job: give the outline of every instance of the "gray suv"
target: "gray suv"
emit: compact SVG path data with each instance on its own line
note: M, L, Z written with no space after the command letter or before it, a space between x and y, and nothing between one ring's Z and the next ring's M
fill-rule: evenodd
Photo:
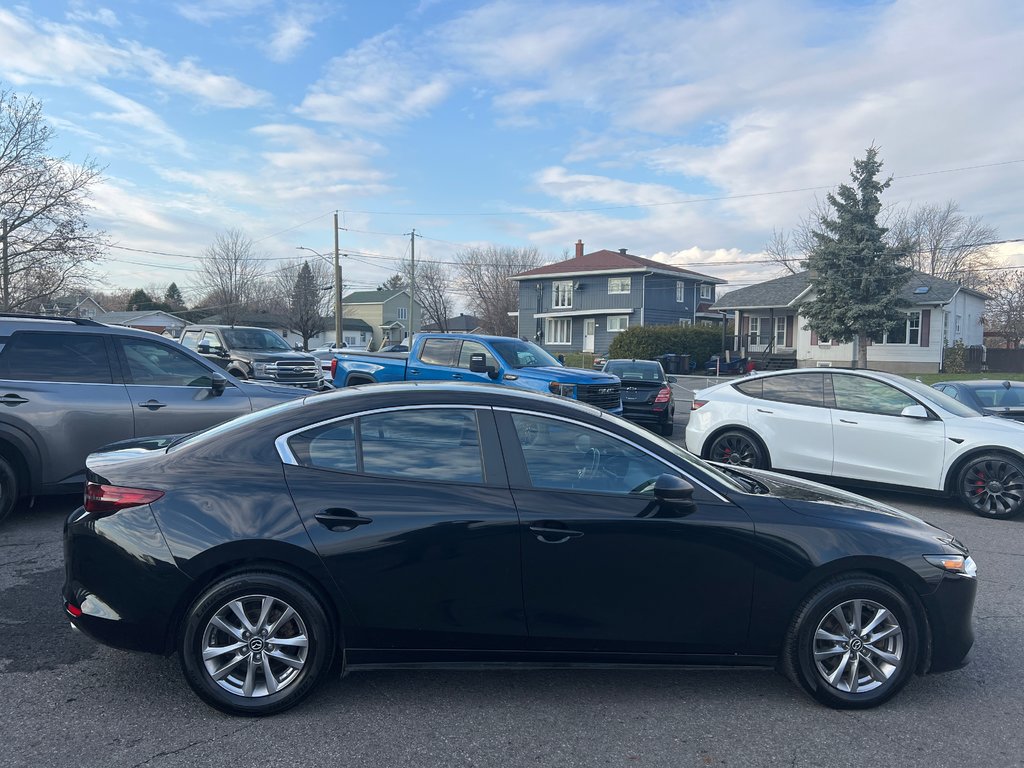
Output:
M20 497L82 490L87 454L107 444L131 438L193 432L261 408L309 394L299 388L260 385L239 380L178 343L149 332L97 323L90 320L0 313L0 520L6 516Z

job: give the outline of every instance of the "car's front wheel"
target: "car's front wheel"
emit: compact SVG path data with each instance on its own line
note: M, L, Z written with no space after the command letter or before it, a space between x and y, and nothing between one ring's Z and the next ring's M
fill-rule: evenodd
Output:
M333 633L324 610L314 595L294 580L276 573L250 571L232 575L212 585L189 608L180 644L181 664L187 681L196 694L213 707L232 714L255 716L273 714L292 707L308 695L330 667L334 651Z
M917 623L912 609L901 593L887 583L867 575L853 575L835 579L819 587L799 608L787 636L781 664L785 673L822 704L839 709L859 709L877 706L896 694L909 681L917 664L919 644Z
M769 464L764 450L756 439L747 432L739 430L730 430L719 435L712 443L708 451L708 458L713 461L753 468L767 468Z
M10 463L6 458L0 456L0 522L13 511L18 500L19 494L18 477Z
M958 480L958 490L961 500L974 512L983 518L1005 519L1014 517L1024 511L1024 464L1016 458L1000 454L985 454L969 461L961 470Z

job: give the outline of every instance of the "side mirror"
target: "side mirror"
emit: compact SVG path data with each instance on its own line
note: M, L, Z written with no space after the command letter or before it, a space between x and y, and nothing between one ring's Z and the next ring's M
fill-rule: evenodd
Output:
M210 354L210 346L208 341L204 340L198 344L197 351L201 354Z
M692 485L678 476L665 473L657 478L654 487L654 496L662 505L670 505L683 514L688 514L696 509L696 504L692 498L694 490Z
M923 405L917 404L916 405L906 406L901 412L901 416L916 419L929 419L929 413Z
M213 373L212 378L211 389L214 396L221 396L225 390L227 382L227 378L223 375L219 373Z
M469 371L476 373L486 373L492 379L497 379L499 374L495 367L486 364L486 356L482 353L472 353L470 356L470 362Z
M673 384L677 383L678 379L674 376L669 375L667 378L668 383Z

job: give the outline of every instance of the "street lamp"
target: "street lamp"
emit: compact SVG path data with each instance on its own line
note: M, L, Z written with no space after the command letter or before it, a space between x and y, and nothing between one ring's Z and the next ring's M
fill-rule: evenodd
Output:
M336 337L335 344L339 347L343 344L342 313L343 309L342 288L342 274L339 256L336 250L333 261L334 269L334 285L335 299L334 303L335 317L335 331ZM297 246L296 249L309 251L330 263L331 259L327 256L305 246Z

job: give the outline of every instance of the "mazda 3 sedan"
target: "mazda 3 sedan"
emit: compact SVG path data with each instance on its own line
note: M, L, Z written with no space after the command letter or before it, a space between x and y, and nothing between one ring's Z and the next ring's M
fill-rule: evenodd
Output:
M275 407L187 437L117 444L89 457L85 504L66 521L64 608L75 627L111 646L163 654L177 651L187 684L208 704L232 714L267 715L297 704L330 671L400 665L631 664L776 666L820 702L838 708L873 707L897 693L915 674L961 667L971 646L976 567L965 546L948 534L896 509L816 484L752 469L713 466L647 431L599 409L562 398L483 384L404 383L355 387Z
M988 418L936 389L897 375L875 371L805 369L760 375L717 385L695 393L686 433L687 448L703 458L734 465L791 472L810 477L958 496L974 513L987 518L1011 518L1024 511L1024 428L1009 420Z

